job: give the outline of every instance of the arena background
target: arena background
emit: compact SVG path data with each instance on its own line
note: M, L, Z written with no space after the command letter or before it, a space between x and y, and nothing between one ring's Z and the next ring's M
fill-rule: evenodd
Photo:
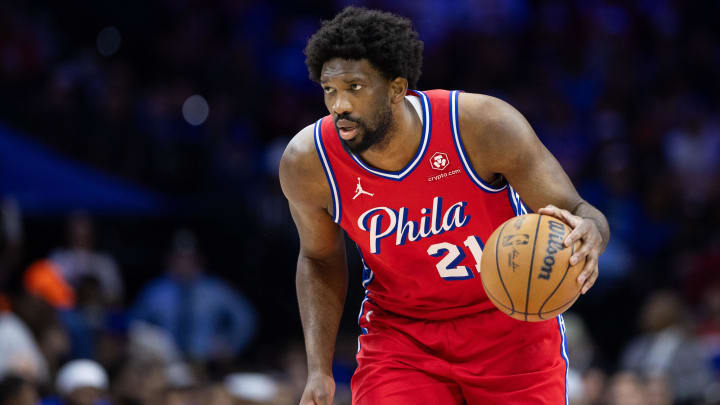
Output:
M298 239L277 179L277 163L291 135L326 113L320 87L308 79L302 52L308 37L327 19L348 4L380 8L410 17L426 45L420 89L444 88L491 94L508 101L524 114L586 199L606 213L613 233L595 287L575 304L567 318L572 367L570 393L573 404L671 404L720 403L720 217L718 203L720 195L720 4L716 1L640 0L534 1L524 0L323 1L289 2L180 0L104 2L31 2L8 0L0 3L0 196L3 200L0 269L5 311L0 330L0 373L23 376L47 403L72 403L72 389L86 384L97 388L111 404L204 403L296 403L304 383L304 358L294 283ZM205 269L197 278L228 299L218 303L219 332L204 349L176 339L173 353L173 334L202 326L186 320L188 311L201 311L152 289L174 265ZM339 384L337 403L348 403L347 383L353 368L361 290L359 260L350 250L351 284L338 345L336 374ZM54 376L68 360L91 357L109 372L108 387L71 373L71 390L61 389ZM19 347L3 322L24 324L30 333ZM146 315L159 306L184 327L163 333L162 314ZM19 348L37 347L44 359L10 361ZM2 402L14 392L7 378L0 385ZM132 383L131 375L141 371L158 378ZM150 329L138 332L137 319Z

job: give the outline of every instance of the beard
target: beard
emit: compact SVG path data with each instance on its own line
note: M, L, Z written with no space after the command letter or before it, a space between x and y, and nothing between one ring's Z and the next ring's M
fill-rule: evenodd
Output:
M359 132L357 136L349 141L342 139L344 146L355 154L359 154L373 147L381 146L388 141L387 136L391 129L393 124L393 116L389 105L383 105L377 115L376 123L372 127L363 120L358 118L354 118L348 113L340 115L334 120L337 132L339 132L336 122L342 119L356 123L358 127Z

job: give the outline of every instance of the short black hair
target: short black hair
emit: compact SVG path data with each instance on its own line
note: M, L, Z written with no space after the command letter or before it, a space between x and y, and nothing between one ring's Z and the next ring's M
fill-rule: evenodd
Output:
M357 60L366 59L386 77L390 80L400 77L407 78L410 88L416 88L421 72L423 43L414 29L410 20L391 13L350 6L344 9L331 20L323 22L321 28L310 38L304 51L310 78L319 83L323 64L332 58L339 58Z

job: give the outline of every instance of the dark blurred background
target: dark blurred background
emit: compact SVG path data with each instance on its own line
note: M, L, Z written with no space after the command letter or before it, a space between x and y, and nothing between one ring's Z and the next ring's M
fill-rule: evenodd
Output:
M543 142L559 160L584 198L602 210L611 222L612 240L600 263L601 277L588 295L581 298L566 317L572 369L569 375L571 404L720 404L720 25L720 1L640 0L533 1L525 0L308 1L303 4L241 0L210 1L34 2L7 0L0 5L0 287L4 293L0 305L0 404L114 404L295 404L304 384L304 353L294 285L298 239L277 179L277 164L288 140L302 128L326 113L320 87L308 79L302 51L309 36L344 6L354 4L397 12L412 19L426 47L420 89L445 88L490 94L508 101L525 115ZM349 403L348 381L353 370L361 289L359 259L350 251L351 285L336 356L337 403Z

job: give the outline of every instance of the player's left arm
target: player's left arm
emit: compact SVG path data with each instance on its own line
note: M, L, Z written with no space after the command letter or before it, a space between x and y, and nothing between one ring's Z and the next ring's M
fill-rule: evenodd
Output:
M503 176L520 195L525 203L536 212L560 218L574 229L565 240L565 245L570 246L577 240L582 240L582 246L571 258L571 264L575 264L585 258L586 264L577 281L582 287L582 294L586 293L598 278L598 258L607 245L610 235L608 223L604 215L597 209L582 199L569 178L556 159L540 141L523 115L510 105L496 98L477 94L461 93L459 101L461 134L472 163L479 175L487 180Z

